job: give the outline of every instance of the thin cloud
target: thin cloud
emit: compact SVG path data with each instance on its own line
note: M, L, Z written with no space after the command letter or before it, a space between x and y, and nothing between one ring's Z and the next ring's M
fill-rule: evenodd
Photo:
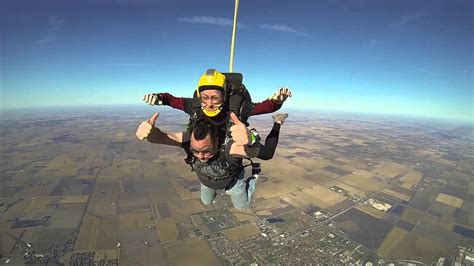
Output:
M49 43L55 42L57 38L55 35L51 34L46 34L48 35L45 35L40 39L33 42L34 45L41 45Z
M232 20L225 18L216 17L202 16L192 16L194 17L186 18L180 18L179 21L190 23L203 24L210 24L224 26L228 26L233 25L233 20Z
M472 72L473 70L473 68L467 68L463 70L463 74L464 73Z
M424 12L423 12L419 11L421 12L416 12L407 14L398 18L397 20L392 22L390 25L394 27L402 27L411 24L415 22L424 16Z
M453 78L454 76L445 72L441 72L426 68L418 66L408 66L407 68L412 71L418 74L428 75L431 76L445 78Z
M34 45L43 45L49 43L55 42L57 39L57 32L63 27L65 20L58 16L50 16L48 22L48 27L47 31L40 39L33 42Z
M115 63L88 63L68 64L57 64L53 63L43 64L36 64L36 66L45 66L66 67L70 66L77 67L126 67L147 66L155 66L160 64L149 63L145 63L121 62L117 62Z
M373 47L378 47L384 44L385 42L386 44L386 41L382 39L373 38L368 40L369 45Z
M436 73L428 69L419 67L414 67L413 69L416 71L423 73L430 74L434 74Z
M49 22L49 27L50 31L57 31L62 27L64 23L64 19L63 19L58 16L52 16L54 17L50 17Z
M266 30L269 30L281 32L294 34L306 36L308 36L310 35L304 32L300 31L299 31L287 25L279 24L262 24L258 26L260 27L259 28Z

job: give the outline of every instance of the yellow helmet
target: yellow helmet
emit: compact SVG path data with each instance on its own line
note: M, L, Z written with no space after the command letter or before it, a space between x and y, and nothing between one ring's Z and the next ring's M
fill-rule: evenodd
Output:
M226 96L226 84L225 75L219 72L214 69L208 69L200 78L198 82L198 86L196 92L197 97L200 97L200 91L207 89L213 89L222 90L223 94L223 100ZM209 111L203 108L204 114L209 117L213 117L219 114L221 110L221 108L213 111Z

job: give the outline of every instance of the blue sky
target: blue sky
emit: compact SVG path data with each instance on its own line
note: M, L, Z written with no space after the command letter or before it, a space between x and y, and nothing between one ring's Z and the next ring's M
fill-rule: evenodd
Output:
M233 71L241 73L254 101L260 101L271 95L279 86L291 87L295 95L286 103L286 107L357 112L388 113L472 121L474 109L473 1L408 0L404 1L384 0L377 1L353 0L346 1L260 0L240 0ZM191 96L199 77L208 67L228 72L234 0L149 0L45 1L1 0L0 5L0 64L1 108L8 108L104 104L140 104L143 93L168 91L176 96Z

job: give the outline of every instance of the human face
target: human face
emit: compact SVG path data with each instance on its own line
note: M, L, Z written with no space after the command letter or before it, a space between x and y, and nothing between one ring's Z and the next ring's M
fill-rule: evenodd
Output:
M209 89L200 92L200 96L202 107L208 111L215 111L221 107L222 106L223 98L223 94L221 90L217 90Z
M217 151L217 147L216 143L211 140L211 135L209 134L202 140L197 140L194 138L194 134L192 134L191 139L191 151L196 158L200 161L202 162L206 162L215 155Z

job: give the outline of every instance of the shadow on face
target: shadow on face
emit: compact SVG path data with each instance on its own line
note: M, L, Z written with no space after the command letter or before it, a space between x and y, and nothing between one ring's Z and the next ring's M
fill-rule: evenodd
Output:
M214 111L218 109L222 106L223 100L223 94L221 90L207 89L208 90L201 91L200 94L201 103L204 109L208 110L209 111Z
M196 158L200 161L202 162L206 162L216 154L217 150L217 142L212 141L211 136L209 133L204 139L200 140L195 139L194 134L192 134L191 137L191 141L190 143L191 147L191 151Z

